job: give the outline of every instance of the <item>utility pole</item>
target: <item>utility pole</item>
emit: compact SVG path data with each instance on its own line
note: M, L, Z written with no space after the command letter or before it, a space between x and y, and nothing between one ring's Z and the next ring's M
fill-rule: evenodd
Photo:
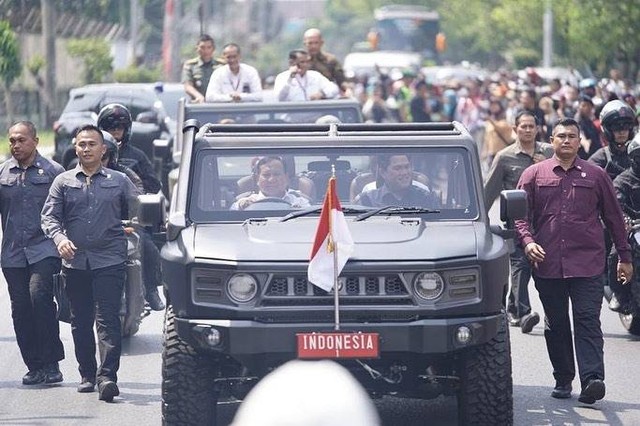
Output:
M182 20L182 9L181 0L165 0L165 9L163 27L163 40L162 47L163 69L163 79L166 81L179 81L181 68L180 57L181 36L180 23Z
M553 19L552 0L546 0L545 6L545 10L543 18L543 67L552 67L553 47Z
M130 36L128 50L127 60L129 65L137 65L137 51L139 23L139 0L131 0L130 5Z
M41 121L40 125L46 128L50 128L53 123L53 111L55 107L56 92L55 73L56 66L55 43L55 31L56 15L55 6L53 0L42 0L41 4L42 22L42 30L43 50L45 54L44 82L42 94L42 108Z

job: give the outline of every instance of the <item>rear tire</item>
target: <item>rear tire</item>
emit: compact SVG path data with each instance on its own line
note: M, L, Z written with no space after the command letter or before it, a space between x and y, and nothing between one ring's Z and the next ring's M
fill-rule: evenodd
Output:
M145 305L145 301L142 288L141 273L141 266L139 261L127 261L127 274L124 287L125 296L123 299L123 307L124 315L121 316L122 332L122 337L129 337L135 335L139 330L143 316Z
M166 311L162 361L162 415L163 425L195 425L217 425L217 411L218 393L214 388L212 365L208 358L200 354L178 336L174 321L175 317L172 307L168 305Z
M461 364L461 387L458 392L458 416L460 425L498 425L502 426L513 425L513 409L512 368L509 335L506 315L503 313L498 332L494 338L485 344L469 350L463 356Z

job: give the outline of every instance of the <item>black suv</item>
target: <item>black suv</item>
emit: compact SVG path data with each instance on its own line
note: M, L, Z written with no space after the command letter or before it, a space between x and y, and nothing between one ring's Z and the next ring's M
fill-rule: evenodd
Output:
M106 105L112 103L120 103L129 109L133 120L131 139L131 143L143 150L149 158L153 160L153 140L158 139L166 140L171 143L173 136L170 129L175 129L175 124L172 124L159 97L159 93L163 88L162 83L111 83L107 84L93 84L71 89L69 93L69 99L61 115L53 125L54 133L55 151L52 158L66 168L75 157L75 153L71 145L71 141L74 131L83 124L96 124L99 111Z
M255 383L279 365L296 358L333 358L345 366L373 396L385 395L429 399L442 395L458 395L460 424L512 425L512 384L509 333L503 304L509 281L509 241L514 231L490 225L483 198L481 169L475 142L460 123L392 124L351 124L256 126L210 125L202 128L194 121L186 123L179 179L171 202L165 242L161 252L167 302L162 361L162 412L164 424L216 424L216 401L232 398L242 399ZM336 318L334 292L322 290L307 279L307 268L327 184L332 174L356 249L338 278L339 322ZM439 200L437 209L391 206L376 208L357 204L358 194L381 186L375 160L394 155L409 156L412 183ZM252 180L254 163L265 157L279 157L285 165L291 186L304 180L308 205L296 208L282 199L265 197L244 210L237 210L235 202L246 195L245 181ZM526 201L521 190L503 192L501 217L509 224L526 213ZM160 209L148 209L156 214L140 214L143 224L161 223Z

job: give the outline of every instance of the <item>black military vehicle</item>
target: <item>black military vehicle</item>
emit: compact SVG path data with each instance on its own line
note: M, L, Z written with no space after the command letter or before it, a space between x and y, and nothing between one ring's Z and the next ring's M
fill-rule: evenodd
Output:
M481 171L475 143L460 123L284 125L208 125L186 122L179 175L166 226L167 241L161 251L167 303L162 360L162 416L165 424L216 424L216 402L232 398L242 399L255 383L280 364L296 358L332 358L348 368L372 396L392 395L428 399L444 394L458 396L459 424L504 425L513 424L512 377L509 336L503 303L509 280L509 240L513 231L490 224L484 206ZM339 322L337 328L333 294L316 286L307 279L309 257L328 180L336 176L337 190L356 249L338 278ZM439 200L437 208L393 205L371 208L356 204L358 194L383 186L375 164L386 156L405 156L410 159L409 178L412 184ZM310 201L306 207L295 207L281 198L263 197L245 210L238 210L236 200L255 189L255 162L265 157L279 157L286 166L289 183ZM502 193L501 218L508 223L526 214L526 202L521 190ZM142 223L159 223L160 208L154 214L141 213Z

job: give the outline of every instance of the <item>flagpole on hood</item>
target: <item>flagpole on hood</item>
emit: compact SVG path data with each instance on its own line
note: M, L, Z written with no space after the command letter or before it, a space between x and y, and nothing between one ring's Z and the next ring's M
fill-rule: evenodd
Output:
M335 323L334 328L336 331L340 330L339 298L339 292L338 277L339 273L338 262L338 244L334 244L332 236L333 230L333 225L331 215L330 215L329 224L330 230L329 235L331 247L332 245L333 257L334 285L333 287L334 295L334 313ZM331 164L331 168L332 174L330 179L335 181L335 164ZM331 212L334 206L332 205L333 197L330 197L329 208ZM330 185L331 189L335 189L335 185Z

